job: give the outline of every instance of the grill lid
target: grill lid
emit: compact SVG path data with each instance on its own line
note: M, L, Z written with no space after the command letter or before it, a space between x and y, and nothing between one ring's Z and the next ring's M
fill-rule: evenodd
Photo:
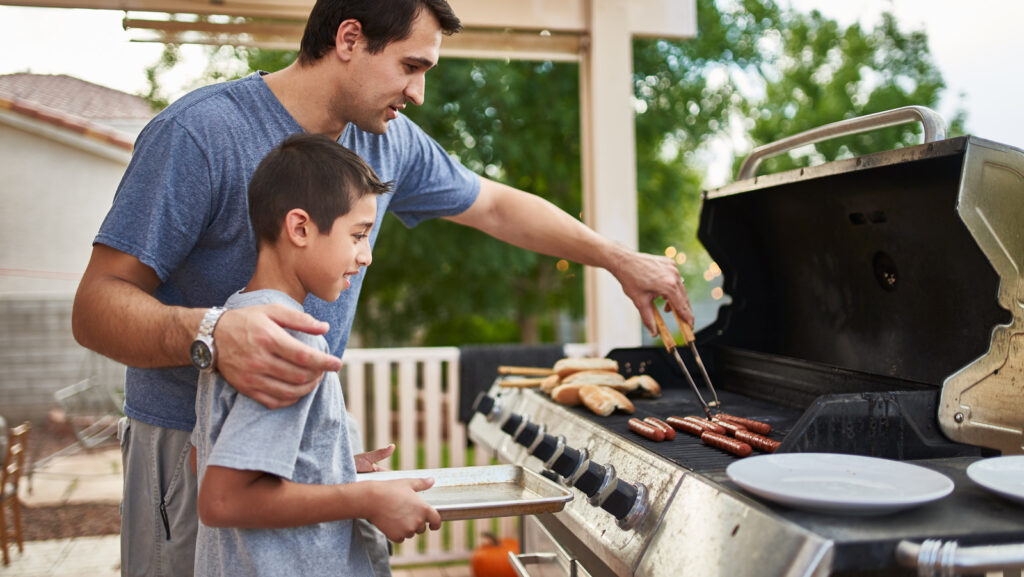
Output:
M948 382L940 411L944 432L953 439L1020 453L1022 420L1010 412L1024 403L1024 254L1024 151L972 137L961 137L740 181L705 194L698 236L724 274L724 290L733 300L720 309L717 321L700 335L714 344L811 361L844 369L910 381L938 388ZM970 392L974 384L987 380L987 386Z

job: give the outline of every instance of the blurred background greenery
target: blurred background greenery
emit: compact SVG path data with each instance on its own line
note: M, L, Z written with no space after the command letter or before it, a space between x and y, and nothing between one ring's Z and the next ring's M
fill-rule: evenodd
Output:
M886 13L873 27L843 26L816 11L802 13L767 0L697 0L698 36L685 41L635 40L633 89L635 94L640 250L675 258L694 302L714 303L725 298L718 287L722 273L696 240L702 191L727 182L749 148L835 121L907 105L936 106L946 85L930 55L925 32L901 30L894 16ZM551 343L584 341L582 267L518 249L472 230L442 221L428 221L409 231L390 215L378 239L372 273L367 276L353 331L353 344L366 347L459 345L473 343ZM469 168L488 177L544 197L573 215L581 215L581 182L578 65L572 63L445 59L428 75L426 104L405 109L407 114ZM826 142L764 161L760 172L773 172L920 143L920 127L905 125ZM197 85L243 76L255 70L274 71L292 63L296 53L224 46L211 48L209 64ZM157 108L167 105L159 79L177 64L177 46L167 45L160 60L148 68L149 98ZM961 109L951 121L950 135L962 133L965 116Z

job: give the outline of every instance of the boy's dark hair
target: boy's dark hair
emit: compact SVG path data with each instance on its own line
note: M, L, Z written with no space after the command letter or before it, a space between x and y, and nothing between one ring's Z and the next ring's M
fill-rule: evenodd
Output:
M353 202L369 194L381 194L390 191L390 184L382 183L372 168L355 153L323 135L301 133L290 136L265 156L250 179L248 193L250 222L259 247L263 242L274 243L279 238L286 214L296 208L305 210L322 233L330 233L335 220L349 212Z
M462 24L446 0L317 0L308 19L301 42L297 61L303 65L312 63L334 48L337 29L344 20L355 19L361 23L362 31L368 42L368 51L372 54L378 53L390 43L403 40L410 35L413 21L422 9L429 9L438 21L443 32L449 36L462 30Z

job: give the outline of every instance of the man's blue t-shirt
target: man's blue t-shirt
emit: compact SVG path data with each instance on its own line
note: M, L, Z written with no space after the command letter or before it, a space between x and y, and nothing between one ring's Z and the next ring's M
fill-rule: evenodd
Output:
M120 184L111 209L94 241L134 256L155 271L161 282L154 295L164 304L197 307L218 306L247 283L256 264L256 244L248 221L247 188L249 179L264 156L289 135L303 131L266 85L259 73L243 79L202 88L184 96L158 115L139 135L131 161ZM454 159L410 120L399 114L382 136L365 132L349 124L338 141L358 154L386 181L392 181L394 191L378 198L377 222L370 236L371 245L375 242L386 210L392 212L409 228L426 219L459 214L470 207L479 193L480 179ZM127 369L125 415L153 425L189 431L194 427L197 372L192 366L166 369ZM331 325L327 338L332 354L342 356L349 334L364 275L359 275L335 303L326 303L310 295L304 305L307 312Z

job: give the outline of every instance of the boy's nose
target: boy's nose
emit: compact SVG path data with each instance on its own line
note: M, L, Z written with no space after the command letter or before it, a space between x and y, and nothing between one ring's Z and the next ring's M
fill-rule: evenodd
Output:
M372 251L368 249L367 250L358 252L356 260L357 264L361 267L367 267L371 264L372 260Z

